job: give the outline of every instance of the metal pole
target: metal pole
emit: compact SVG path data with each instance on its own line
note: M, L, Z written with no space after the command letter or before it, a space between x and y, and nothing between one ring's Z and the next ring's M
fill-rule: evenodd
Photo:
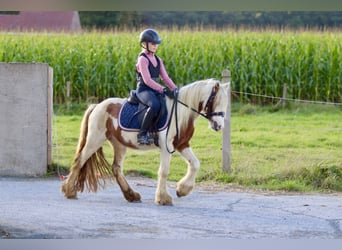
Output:
M231 172L230 171L230 169L231 161L230 163L231 153L231 137L230 133L231 129L231 120L230 122L231 114L231 87L230 83L231 79L231 74L229 70L225 69L222 73L222 83L228 83L228 92L227 90L228 104L226 110L226 114L224 120L224 125L222 137L222 170L227 173Z

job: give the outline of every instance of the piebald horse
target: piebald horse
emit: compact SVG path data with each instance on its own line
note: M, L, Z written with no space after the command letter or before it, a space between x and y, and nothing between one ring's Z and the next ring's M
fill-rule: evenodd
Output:
M119 126L118 119L121 107L128 99L120 98L108 98L98 104L92 104L86 110L81 123L80 135L74 160L68 176L62 184L61 189L66 198L77 198L77 192L83 192L85 185L88 191L96 192L99 187L104 187L105 177L109 174L113 174L127 201L132 202L141 202L141 196L128 183L123 173L123 163L127 149L145 150L156 149L157 145L137 145L137 132L125 131ZM155 203L162 205L172 205L173 200L167 189L167 182L172 152L178 151L187 163L187 173L177 184L176 192L178 197L187 196L192 190L195 183L195 178L200 166L200 162L192 150L189 143L195 131L194 121L201 115L207 119L211 128L217 132L224 127L224 112L227 108L228 100L227 93L228 83L223 84L213 78L194 82L180 88L177 100L166 97L166 105L170 119L168 127L158 133L158 146L161 152L157 186L155 196ZM110 143L114 152L114 158L111 166L105 158L102 149L102 145L107 139ZM174 105L176 101L179 105Z

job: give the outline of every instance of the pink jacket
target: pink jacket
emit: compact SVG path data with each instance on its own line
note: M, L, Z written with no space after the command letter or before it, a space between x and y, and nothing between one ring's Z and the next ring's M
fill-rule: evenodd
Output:
M149 63L148 59L141 55L138 59L136 66L137 71L142 75L143 80L146 84L147 85L153 89L161 93L162 93L164 87L152 79L148 68ZM170 77L168 75L166 71L165 67L161 58L159 58L160 62L160 76L163 82L172 90L176 89L177 87ZM142 51L146 54L154 66L158 65L157 64L157 61L155 57L154 53L149 52L146 50Z

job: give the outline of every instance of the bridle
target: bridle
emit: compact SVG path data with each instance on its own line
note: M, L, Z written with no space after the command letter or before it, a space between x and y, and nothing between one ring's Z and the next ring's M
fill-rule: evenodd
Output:
M225 113L226 112L213 112L213 108L215 101L217 93L217 91L218 91L216 87L213 87L210 95L207 102L206 101L206 105L204 108L205 113L204 114L200 112L193 108L191 108L187 105L184 103L183 103L177 99L178 102L189 108L193 111L200 115L208 120L212 120L210 119L215 116L219 116L224 117Z
M205 118L210 121L212 121L212 117L217 116L225 117L225 112L213 112L213 108L215 103L216 96L218 91L218 88L214 86L211 91L211 93L208 99L204 108L205 113L203 113L181 101L178 98L178 91L175 95L173 105L171 109L171 113L170 115L169 122L167 130L166 137L167 138L168 133L173 114L173 112L175 113L176 133L177 141L178 139L179 133L178 124L177 103L179 103L188 108L192 111ZM169 149L166 142L166 147L169 153L171 153L171 154L175 152L175 150L171 151Z

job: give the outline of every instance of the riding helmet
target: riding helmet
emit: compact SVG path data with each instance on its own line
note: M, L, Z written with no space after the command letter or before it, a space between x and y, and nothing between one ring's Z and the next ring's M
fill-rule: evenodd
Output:
M153 29L145 29L145 30L141 32L140 37L140 43L145 42L151 42L157 44L159 44L163 41L160 38L158 32Z

